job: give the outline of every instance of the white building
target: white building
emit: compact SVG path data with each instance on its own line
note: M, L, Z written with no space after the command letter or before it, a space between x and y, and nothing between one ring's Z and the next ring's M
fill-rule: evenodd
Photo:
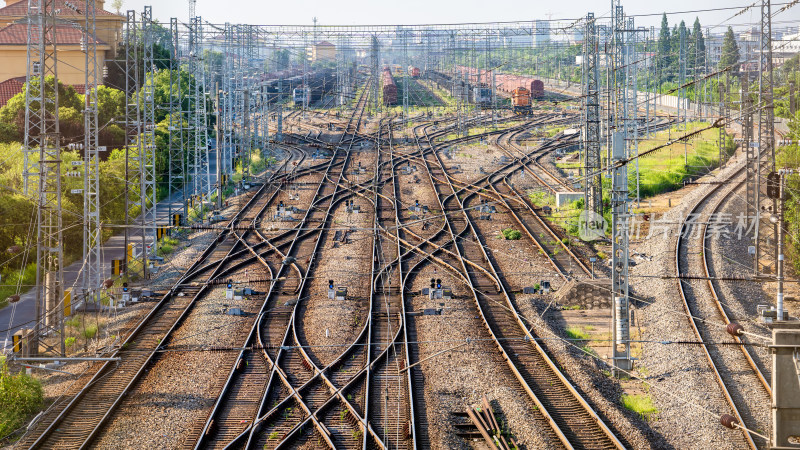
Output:
M545 46L549 44L551 39L550 28L550 21L538 20L534 22L533 33L533 47L541 47Z

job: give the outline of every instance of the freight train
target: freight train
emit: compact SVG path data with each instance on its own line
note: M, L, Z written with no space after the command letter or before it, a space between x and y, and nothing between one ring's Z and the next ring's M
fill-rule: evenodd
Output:
M420 69L416 67L412 66L409 66L408 69L408 74L413 78L419 78L420 76Z
M315 70L307 74L307 86L304 86L302 73L298 71L285 71L267 75L263 81L263 88L268 97L270 105L285 98L290 98L295 101L295 105L302 105L304 90L309 98L308 104L310 105L321 100L326 95L331 95L335 93L336 87L335 88L336 78L334 72L330 69Z
M397 87L393 78L391 69L389 67L385 67L382 73L381 78L382 89L383 97L383 105L393 105L397 103L398 92L397 91Z

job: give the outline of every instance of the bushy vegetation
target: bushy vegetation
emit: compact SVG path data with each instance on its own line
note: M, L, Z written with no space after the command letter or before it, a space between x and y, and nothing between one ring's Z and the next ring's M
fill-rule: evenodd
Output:
M502 230L502 237L507 240L520 240L522 235L520 231L515 229L509 228Z
M4 187L0 198L0 260L5 261L2 270L5 285L16 284L21 276L21 285L32 285L35 266L30 266L24 257L34 246L35 229L31 228L35 213L36 185L27 196L23 195L23 149L20 143L24 130L26 84L22 92L10 99L0 111L0 186ZM100 86L97 91L99 103L100 144L109 150L100 154L100 223L105 224L121 224L125 215L125 151L119 148L125 144L125 132L114 122L123 119L127 100L124 92L107 86ZM156 179L157 199L166 197L169 161L169 116L165 105L169 104L170 86L170 71L165 67L154 75L148 75L145 82L153 84L155 96ZM66 265L80 257L82 252L83 193L72 194L72 190L83 190L83 177L62 177L63 245ZM70 86L58 83L59 102L58 107L61 144L82 143L84 130L83 118L85 98ZM78 151L62 150L61 173L76 170L71 162L82 160L84 156ZM188 73L179 70L182 90L187 91L193 88L194 80ZM0 286L0 306L17 288ZM188 134L183 139L187 162L190 155ZM185 111L193 109L189 99L184 98L181 110ZM256 160L253 164L254 170L263 170L264 161ZM183 121L183 129L188 130L188 125L182 117L173 117L174 124ZM131 158L139 157L137 147L133 146L128 153ZM208 129L213 127L214 114L209 114ZM135 199L138 195L136 186L128 192ZM111 227L104 231L103 239L110 237ZM130 212L132 218L139 214L135 207ZM44 83L54 84L54 78L47 78ZM31 163L37 163L38 155L33 155ZM38 83L33 83L31 89L38 90ZM111 85L116 78L112 75L108 80ZM130 170L128 176L136 176L135 170Z
M28 419L42 408L44 401L43 389L40 382L23 372L13 374L9 371L4 358L0 357L0 438L5 437L24 425Z
M794 176L785 176L787 192L784 214L785 219L784 224L786 228L786 253L796 274L800 272L800 241L796 237L800 235L800 198L795 194L800 188L800 178L795 174ZM776 158L777 167L799 169L800 165L800 147L796 144L778 148ZM789 137L793 140L800 138L800 113L796 118L789 123L790 130Z

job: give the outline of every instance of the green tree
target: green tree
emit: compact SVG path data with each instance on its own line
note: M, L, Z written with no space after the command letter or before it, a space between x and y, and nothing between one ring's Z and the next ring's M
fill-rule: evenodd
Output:
M721 52L721 57L719 63L719 68L724 69L731 66L734 72L738 72L739 66L740 54L738 45L735 39L734 33L731 27L729 26L723 40Z
M690 76L695 77L705 72L705 50L706 52L705 42L699 18L696 17L691 34L691 39L689 43L688 68Z

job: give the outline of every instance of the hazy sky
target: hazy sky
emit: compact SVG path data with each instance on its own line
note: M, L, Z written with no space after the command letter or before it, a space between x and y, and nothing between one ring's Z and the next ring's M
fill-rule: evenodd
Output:
M204 19L216 23L281 24L311 24L315 15L321 24L416 24L507 21L541 19L574 19L592 11L599 17L608 16L612 1L572 0L551 1L533 0L392 0L388 1L366 0L295 0L273 1L239 0L197 0L197 11ZM637 25L650 26L660 24L660 15L667 7L670 24L685 20L691 24L698 15L703 27L712 27L720 24L739 25L758 22L760 15L759 8L755 7L736 17L731 18L737 11L752 3L753 0L673 0L667 1L630 0L622 2L626 14L649 15L635 18ZM174 16L186 21L188 17L188 0L124 0L123 9L141 10L144 5L152 5L154 16L164 23ZM800 25L800 5L774 17L774 26L778 28ZM773 2L773 11L777 11L787 0ZM715 11L698 11L732 7L737 8ZM107 0L107 10L112 1Z

